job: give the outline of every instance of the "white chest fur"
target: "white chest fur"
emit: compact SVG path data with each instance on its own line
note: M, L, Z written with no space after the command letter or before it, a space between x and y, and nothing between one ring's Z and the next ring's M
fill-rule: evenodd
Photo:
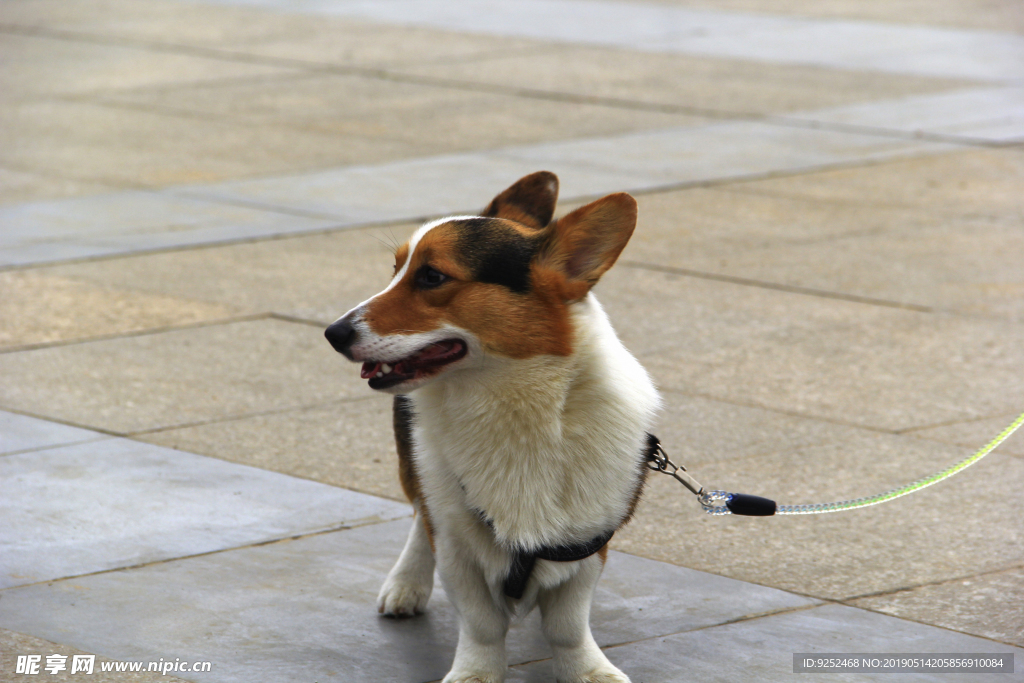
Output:
M491 520L496 540L503 545L527 548L585 541L621 523L627 513L638 479L638 461L644 448L646 434L659 404L658 394L644 369L619 342L602 308L592 294L571 307L575 352L569 357L539 356L523 360L487 357L477 366L411 393L417 415L414 432L415 455L428 506L443 518L444 510L481 511Z

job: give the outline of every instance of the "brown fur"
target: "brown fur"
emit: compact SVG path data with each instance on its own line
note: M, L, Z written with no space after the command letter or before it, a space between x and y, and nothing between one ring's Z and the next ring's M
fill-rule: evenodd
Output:
M405 495L419 510L432 550L434 549L433 527L428 509L422 495L420 482L413 457L412 422L414 418L412 411L411 402L408 398L399 395L394 397L393 404L393 423L399 467L399 477Z

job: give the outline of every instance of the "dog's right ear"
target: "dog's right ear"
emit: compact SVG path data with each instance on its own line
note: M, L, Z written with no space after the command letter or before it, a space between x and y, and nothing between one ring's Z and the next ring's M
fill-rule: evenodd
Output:
M542 229L549 224L553 216L558 195L559 183L556 175L546 171L540 171L524 177L495 197L482 214L485 217L495 217L508 219L536 229Z
M561 273L565 280L564 299L568 301L580 300L615 262L634 231L637 219L637 203L633 197L623 192L608 196L576 209L549 226L536 259L539 266Z

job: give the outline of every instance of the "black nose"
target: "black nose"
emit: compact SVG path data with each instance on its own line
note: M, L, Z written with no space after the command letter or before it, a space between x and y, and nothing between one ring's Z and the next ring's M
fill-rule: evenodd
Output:
M352 359L350 348L354 342L356 337L356 331L353 325L347 320L343 318L326 327L325 336L335 350L343 354L351 360Z

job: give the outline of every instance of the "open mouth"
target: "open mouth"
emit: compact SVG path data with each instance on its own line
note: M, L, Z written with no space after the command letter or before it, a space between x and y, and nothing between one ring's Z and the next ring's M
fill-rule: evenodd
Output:
M430 344L412 355L393 363L386 363L378 361L369 361L364 363L361 370L361 378L369 380L368 385L373 389L385 389L412 380L419 379L433 375L442 367L459 360L465 356L467 350L464 342L458 339L450 339Z

